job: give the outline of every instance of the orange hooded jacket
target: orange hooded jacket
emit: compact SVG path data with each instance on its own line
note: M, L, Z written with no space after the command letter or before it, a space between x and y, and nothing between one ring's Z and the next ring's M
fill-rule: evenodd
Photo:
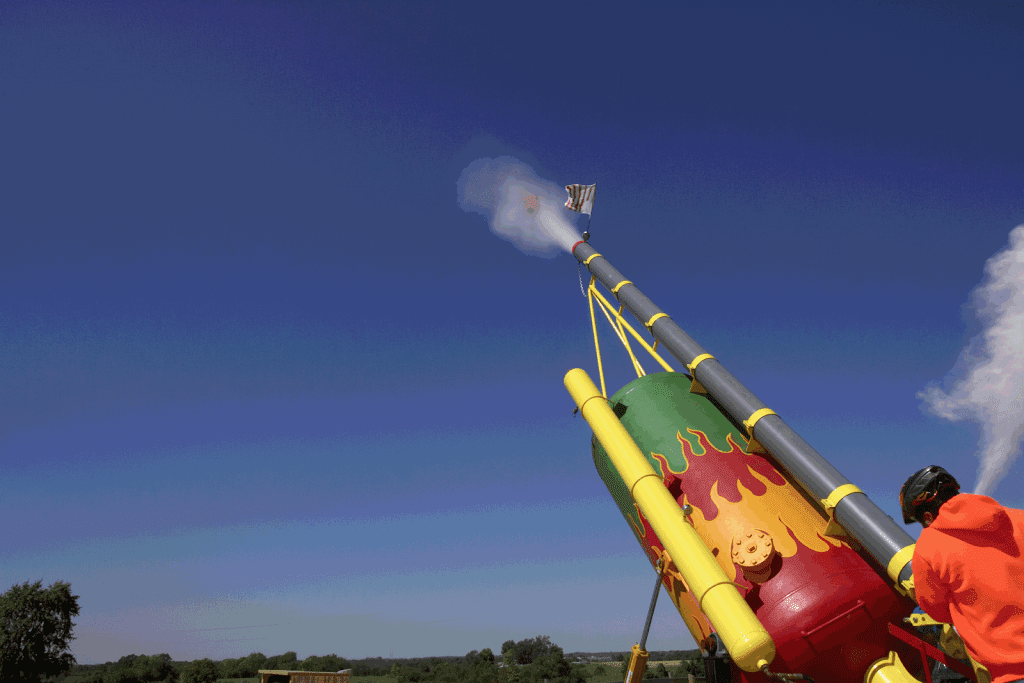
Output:
M939 621L953 624L964 641L972 657L988 668L994 683L1006 683L1024 678L1024 511L1003 507L990 497L961 493L946 501L929 527L923 530L916 544L912 564L918 605L929 615Z

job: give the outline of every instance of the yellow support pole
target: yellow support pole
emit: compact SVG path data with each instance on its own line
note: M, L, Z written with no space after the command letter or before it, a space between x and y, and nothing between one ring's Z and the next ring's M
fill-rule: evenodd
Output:
M631 655L630 660L627 666L627 672L623 683L640 683L643 679L649 657L649 653L638 644L634 644L631 649Z
M733 661L744 671L755 672L770 664L776 654L773 641L695 531L686 521L681 509L613 412L604 397L583 369L572 369L565 377L563 382L631 493L635 501L672 558L677 558L677 566L696 601L722 639Z

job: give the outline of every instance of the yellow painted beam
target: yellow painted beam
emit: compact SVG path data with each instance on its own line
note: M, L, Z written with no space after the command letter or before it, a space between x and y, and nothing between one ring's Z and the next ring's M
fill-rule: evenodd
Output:
M720 636L733 660L744 671L755 672L770 664L775 655L774 643L696 532L686 521L682 511L650 464L640 451L585 371L573 368L565 377L564 383L616 469L631 492L636 503L676 564L699 606Z

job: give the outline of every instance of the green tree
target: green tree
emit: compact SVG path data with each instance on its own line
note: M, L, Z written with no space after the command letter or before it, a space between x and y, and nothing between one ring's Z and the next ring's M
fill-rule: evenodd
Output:
M138 656L134 654L122 657L118 662L113 665L104 678L104 683L151 683L157 681L176 681L177 673L172 664L169 654L163 653L150 656L144 655Z
M238 678L244 678L255 677L260 669L265 669L270 668L266 666L267 658L262 652L254 652L239 661L238 672Z
M571 664L564 659L563 653L560 647L554 646L551 652L536 655L530 665L523 668L530 679L536 683L542 683L545 679L550 682L561 681L569 682L572 671Z
M690 674L703 677L705 673L703 660L698 656L691 656L687 655L681 662L678 668L675 668L672 673L673 677L684 679Z
M166 681L169 683L176 683L177 679L177 672L172 663L171 657L167 652L150 656L149 665L146 672L147 680L152 681Z
M465 667L460 666L457 664L442 660L436 660L431 662L431 678L436 681L443 681L447 683L453 683L464 680L467 672Z
M345 669L351 668L350 664L347 660L333 653L325 656L312 656L303 661L301 665L301 670L306 671L333 672Z
M509 645L508 641L503 647L503 655L506 655L505 659L506 663L510 662L505 652L510 652L515 663L521 665L526 665L531 664L534 660L546 655L551 654L556 649L561 658L562 652L561 648L551 643L549 636L539 636L529 639L525 639L514 644L506 651L505 645Z
M103 683L143 683L136 673L131 667L125 666L121 666L109 670L103 679Z
M522 676L521 668L513 661L506 660L506 666L500 669L498 681L500 683L520 683Z
M414 683L420 681L420 676L417 670L410 666L400 665L397 662L392 669L392 674L397 682L398 683Z
M467 665L466 679L467 683L493 683L499 679L499 669L492 651L488 648L484 648L475 659L472 665Z
M216 666L218 674L218 679L239 678L245 677L240 673L241 665L241 658L236 659L228 658L223 660L216 662Z
M58 581L44 590L40 581L15 585L0 597L0 681L17 681L31 683L69 671L76 662L69 650L74 624L71 618L79 614L78 596L72 595L69 583Z
M105 667L101 665L81 670L84 672L74 677L74 683L104 683L104 679ZM75 668L82 666L78 664ZM72 670L72 675L74 675L74 670Z
M686 674L692 674L695 676L705 676L705 665L703 659L698 655L686 659Z
M216 683L217 679L217 668L214 662L208 658L194 661L185 667L180 676L180 683Z
M285 653L268 658L265 663L264 668L272 670L294 670L297 666L297 652L290 651Z

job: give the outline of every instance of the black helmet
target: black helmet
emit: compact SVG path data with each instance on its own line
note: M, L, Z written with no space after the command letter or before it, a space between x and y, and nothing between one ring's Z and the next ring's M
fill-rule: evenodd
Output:
M943 492L948 492L953 488L952 495L959 491L960 485L948 472L941 467L933 465L918 471L907 480L901 489L899 496L904 523L908 524L920 521L917 517L918 508L933 501Z

